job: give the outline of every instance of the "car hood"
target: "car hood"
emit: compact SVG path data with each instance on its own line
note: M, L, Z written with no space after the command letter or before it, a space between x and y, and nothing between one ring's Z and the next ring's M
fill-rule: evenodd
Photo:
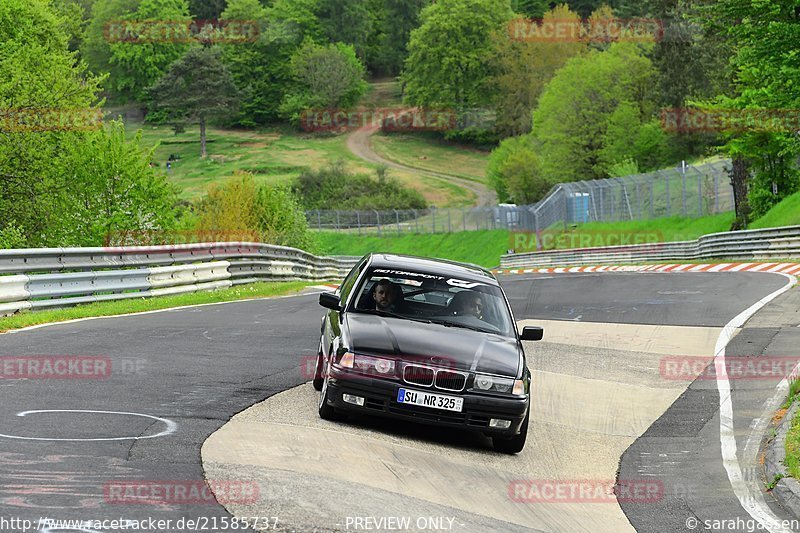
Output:
M351 314L345 317L348 347L354 352L370 355L389 355L410 362L516 377L520 362L520 350L515 340L497 335L467 329L366 314Z

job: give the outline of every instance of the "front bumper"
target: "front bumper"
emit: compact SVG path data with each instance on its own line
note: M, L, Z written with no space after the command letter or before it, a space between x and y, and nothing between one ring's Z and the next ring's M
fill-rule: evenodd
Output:
M501 397L477 394L468 391L457 393L420 387L395 381L379 379L348 372L331 367L328 385L328 404L338 411L381 416L439 426L461 428L481 432L489 435L510 437L520 433L520 428L528 411L529 398ZM460 397L464 399L462 412L456 412L397 403L397 397L400 388ZM363 407L344 402L342 398L343 393L363 397L365 402ZM488 421L492 418L510 420L511 424L508 429L491 428Z

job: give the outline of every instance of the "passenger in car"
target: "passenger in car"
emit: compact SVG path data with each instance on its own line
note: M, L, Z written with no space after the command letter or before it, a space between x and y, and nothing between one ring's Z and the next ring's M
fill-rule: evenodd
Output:
M456 315L470 315L481 319L483 307L483 302L481 296L478 292L468 291L463 291L455 294L448 308Z

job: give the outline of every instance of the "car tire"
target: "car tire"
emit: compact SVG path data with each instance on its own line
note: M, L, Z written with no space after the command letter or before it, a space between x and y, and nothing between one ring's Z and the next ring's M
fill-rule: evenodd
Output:
M506 454L516 454L522 451L526 442L528 430L528 425L530 412L528 411L520 429L520 433L512 438L502 437L492 437L492 443L495 451Z
M313 386L316 391L321 392L323 387L323 381L324 381L322 369L323 363L323 357L321 352L318 354L313 381L312 382Z
M331 421L341 420L343 417L332 407L328 403L328 394L329 388L328 386L329 378L327 375L323 380L322 386L320 391L318 411L320 418Z

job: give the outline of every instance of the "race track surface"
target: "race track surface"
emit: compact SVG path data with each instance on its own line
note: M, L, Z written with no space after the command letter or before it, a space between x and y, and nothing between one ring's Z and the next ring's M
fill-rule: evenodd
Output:
M519 457L494 455L484 437L437 432L367 419L336 425L317 420L304 360L316 353L321 314L314 295L209 306L56 325L2 336L2 357L90 355L110 359L110 374L94 379L3 379L0 383L0 517L30 520L35 526L40 518L87 520L202 519L209 525L232 515L214 500L192 503L176 498L165 503L118 501L112 496L122 481L140 485L202 484L201 447L235 414L262 402L236 419L251 429L238 436L240 462L221 456L205 465L207 478L239 481L260 490L256 502L225 504L236 513L269 511L283 530L353 530L346 521L354 516L395 517L454 517L450 529L686 531L685 518L748 517L728 481L720 453L717 389L713 381L670 380L659 374L660 360L680 349L699 357L710 357L721 328L743 310L788 283L779 275L735 273L727 274L597 274L508 276L502 280L518 320L546 325L546 342L526 345L538 388L528 445ZM515 480L580 479L615 480L619 468L619 480L652 476L666 488L658 501L625 503L539 503L515 501L508 489ZM786 332L796 318L792 290L759 313L727 348L731 355L787 352L798 343ZM733 387L734 425L743 466L753 449L750 426L757 423L779 379L737 382ZM389 477L387 463L404 464L408 456L419 461ZM354 446L367 443L373 453L347 454ZM318 449L310 439L324 434L329 446ZM786 517L773 502L765 501L776 517ZM73 527L30 531L95 531ZM347 502L330 498L331 494L342 494ZM338 505L340 512L334 517L327 511ZM159 531L191 531L173 526ZM490 480L488 485L475 484L476 479ZM0 531L23 531L2 525Z

